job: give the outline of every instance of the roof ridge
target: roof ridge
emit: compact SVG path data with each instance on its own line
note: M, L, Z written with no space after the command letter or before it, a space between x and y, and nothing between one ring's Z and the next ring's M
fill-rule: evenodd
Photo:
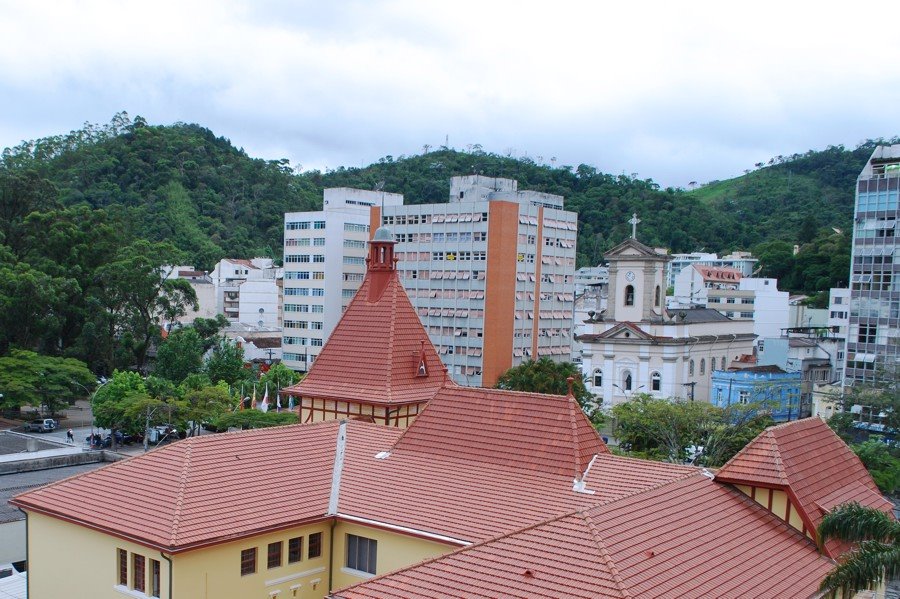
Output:
M786 472L784 463L781 457L781 450L776 436L769 431L768 434L774 444L774 449L773 462L776 468L778 475L781 480L783 485L790 486L790 482Z
M190 469L190 465L194 439L192 437L186 445L185 452L185 458L183 464L179 487L175 503L175 508L172 521L172 526L170 540L170 545L174 547L177 543L177 535L180 522L183 505L185 489Z
M575 471L574 478L577 481L582 479L584 475L584 471L580 459L580 454L581 446L579 438L578 429L577 418L572 405L575 401L574 396L567 395L571 430L572 434L572 445L574 468Z
M607 506L618 501L627 499L645 493L651 492L670 484L672 484L686 480L694 476L701 476L707 478L701 471L703 469L698 466L696 471L671 479L661 481L653 485L646 487L642 487L624 495L609 498L591 505L581 508L576 511L585 512Z
M631 596L624 583L613 559L605 545L590 514L581 512L580 516L586 521L588 528L604 562L608 567L619 590L625 598L630 598Z
M387 286L391 294L391 309L389 335L387 346L391 352L391 367L387 369L387 388L388 402L393 401L393 391L394 367L396 364L395 354L396 349L394 344L397 319L398 287L399 283L396 269L393 270ZM390 418L386 416L386 423Z

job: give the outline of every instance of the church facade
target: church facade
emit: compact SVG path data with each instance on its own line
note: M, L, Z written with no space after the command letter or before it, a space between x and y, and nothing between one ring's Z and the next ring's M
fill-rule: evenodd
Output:
M664 251L645 246L633 236L603 255L609 264L609 295L606 310L592 315L585 324L585 332L576 339L582 343L582 366L590 390L608 407L628 400L636 394L646 393L658 397L677 397L709 402L712 371L725 369L742 355L752 352L754 336L752 321L736 321L710 309L688 309L669 312L665 306L665 267L671 259ZM632 224L639 222L633 217Z

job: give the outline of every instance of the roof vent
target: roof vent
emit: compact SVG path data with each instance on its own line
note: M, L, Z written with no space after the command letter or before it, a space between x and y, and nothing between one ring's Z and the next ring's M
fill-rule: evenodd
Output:
M388 451L381 451L375 455L375 459L376 459L382 460L387 458L392 454Z
M714 479L715 478L715 474L705 468L701 468L701 474L702 474L710 479Z
M534 578L534 575L531 569L525 569L522 573L523 576L527 578Z

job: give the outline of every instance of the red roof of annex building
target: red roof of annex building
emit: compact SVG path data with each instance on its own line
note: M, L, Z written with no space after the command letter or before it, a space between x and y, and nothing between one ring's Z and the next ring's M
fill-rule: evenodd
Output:
M809 540L734 488L716 483L696 470L691 475L541 522L451 554L424 562L333 593L333 599L410 599L439 597L496 598L564 598L772 597L803 597L815 594L821 579L834 563L818 553Z
M393 405L428 401L441 387L453 384L444 366L396 274L392 258L382 271L372 269L370 256L370 267L362 284L303 381L281 391L296 396L355 401L368 404ZM420 368L424 362L424 375Z
M716 473L717 481L779 489L786 491L792 502L799 510L808 530L815 531L825 514L842 503L853 501L887 512L891 512L892 506L881 494L862 462L822 419L815 417L768 428L736 455ZM830 556L836 557L848 547L832 540L825 545Z

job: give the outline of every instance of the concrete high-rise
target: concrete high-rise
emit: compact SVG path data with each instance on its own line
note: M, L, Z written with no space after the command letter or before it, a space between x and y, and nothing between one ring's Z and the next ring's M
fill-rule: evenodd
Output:
M897 223L900 216L900 145L877 146L859 177L856 188L850 284L850 307L846 354L845 383L874 383L881 379L896 380L900 363L900 249L897 236Z
M285 213L284 252L283 328L282 346L285 366L305 372L321 350L325 342L364 279L371 207L402 205L403 195L346 188L332 188L324 190L323 211Z
M519 191L515 180L474 176L452 177L449 203L422 205L387 205L373 208L371 226L387 225L395 235L400 279L454 381L469 386L493 386L504 371L527 360L547 357L557 361L571 361L577 213L564 211L562 196L530 191Z

